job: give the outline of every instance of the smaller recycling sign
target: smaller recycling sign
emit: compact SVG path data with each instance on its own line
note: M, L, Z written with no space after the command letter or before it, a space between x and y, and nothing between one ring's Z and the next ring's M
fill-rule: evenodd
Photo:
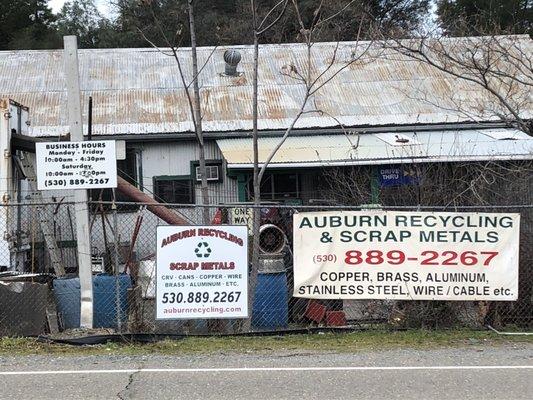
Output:
M214 225L212 226L157 226L156 303L156 319L246 318L248 314L248 235L247 226Z

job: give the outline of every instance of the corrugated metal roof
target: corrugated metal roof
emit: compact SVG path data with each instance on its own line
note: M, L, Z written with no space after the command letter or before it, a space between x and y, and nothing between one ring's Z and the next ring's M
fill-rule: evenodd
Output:
M387 54L375 49L344 70L315 96L307 109L320 108L325 114L305 114L297 124L296 128L333 127L339 125L331 116L346 126L439 123L466 121L471 117L454 111L457 101L471 101L479 107L480 103L490 101L480 89L472 84L450 80L448 76L426 65ZM189 110L175 60L155 49L92 49L79 51L82 97L86 104L89 95L94 98L93 134L139 134L189 132L193 130L189 115ZM0 52L0 93L30 107L32 122L32 136L48 136L67 133L67 123L65 83L61 50L48 51L16 51ZM204 131L217 132L250 130L252 126L251 87L252 65L252 46L235 46L242 52L242 60L237 69L242 73L239 77L224 77L223 46L214 50L208 47L199 49L200 66L208 59L201 76L201 82L204 110ZM305 58L305 48L303 44L262 45L260 59L259 128L263 130L284 129L297 112L303 93L302 84L280 73L283 66L292 63L298 67ZM334 43L316 43L313 47L313 67L321 72L330 62L335 47ZM345 42L340 44L334 69L339 68L352 57L356 43ZM179 49L179 56L190 80L190 49ZM533 41L526 36L517 38L529 54L533 54ZM525 106L525 118L533 117L533 110ZM493 116L485 115L478 118L489 121ZM359 43L359 49L365 48L368 43Z
M433 131L397 134L392 132L387 134L327 135L289 137L270 163L268 168L383 164L385 159L387 163L418 162L471 161L498 160L533 160L533 138L524 133L514 129L484 129L482 130ZM253 158L251 138L216 140L230 168L251 168ZM279 143L280 138L259 138L259 162L263 163L274 148ZM399 137L398 143L391 144L389 138ZM511 137L515 139L497 139L497 137Z

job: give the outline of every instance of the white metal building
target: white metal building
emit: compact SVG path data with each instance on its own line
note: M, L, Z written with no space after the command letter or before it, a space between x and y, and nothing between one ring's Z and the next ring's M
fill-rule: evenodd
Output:
M305 192L312 192L312 179L319 167L332 166L500 159L533 159L533 139L515 129L504 126L494 112L495 102L483 90L468 82L455 80L431 67L362 43L345 42L338 47L334 67L341 69L352 57L364 53L359 60L343 70L317 93L307 107L321 109L321 113L305 113L297 123L295 131L271 163L269 200L306 202ZM140 188L166 202L190 204L200 201L196 173L198 152L186 98L175 60L161 49L94 49L79 51L82 96L85 122L89 95L94 103L92 135L94 139L119 139L127 141L127 159L118 163L121 173ZM200 48L199 53L200 65L205 65L200 75L203 113L203 129L206 135L206 157L208 161L211 203L235 202L248 200L247 192L252 156L250 132L252 127L252 46L234 46L242 55L237 76L225 76L224 71L223 48ZM30 136L50 140L65 140L68 132L62 50L46 51L0 51L0 94L29 107L31 117ZM281 71L289 64L301 68L306 49L302 44L262 45L260 54L259 97L260 160L264 160L296 113L303 95L302 84ZM313 64L318 74L329 65L335 50L335 43L317 43L313 48ZM529 54L533 54L533 42L527 35L512 38ZM190 80L190 49L185 48L177 51ZM529 93L530 100L522 110L522 118L533 118L533 93ZM455 110L458 98L471 112Z

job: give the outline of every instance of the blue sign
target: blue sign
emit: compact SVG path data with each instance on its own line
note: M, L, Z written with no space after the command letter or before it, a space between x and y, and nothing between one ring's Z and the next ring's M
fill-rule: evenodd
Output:
M406 185L416 185L419 183L420 179L415 168L409 165L401 165L395 166L383 167L379 168L379 179L381 187L397 186Z

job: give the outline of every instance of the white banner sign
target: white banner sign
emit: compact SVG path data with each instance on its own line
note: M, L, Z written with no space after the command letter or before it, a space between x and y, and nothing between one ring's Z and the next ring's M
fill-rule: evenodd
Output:
M518 299L518 266L520 214L368 211L355 212L334 211L294 214L294 297L321 299L386 299L409 300L492 300L497 301L514 300Z
M248 314L248 235L246 226L212 225L214 226L157 226L156 303L156 319L167 319L246 318Z
M83 142L62 142L36 143L37 184L39 190L74 189L115 188L117 184L117 175L115 145L115 141L85 141Z

